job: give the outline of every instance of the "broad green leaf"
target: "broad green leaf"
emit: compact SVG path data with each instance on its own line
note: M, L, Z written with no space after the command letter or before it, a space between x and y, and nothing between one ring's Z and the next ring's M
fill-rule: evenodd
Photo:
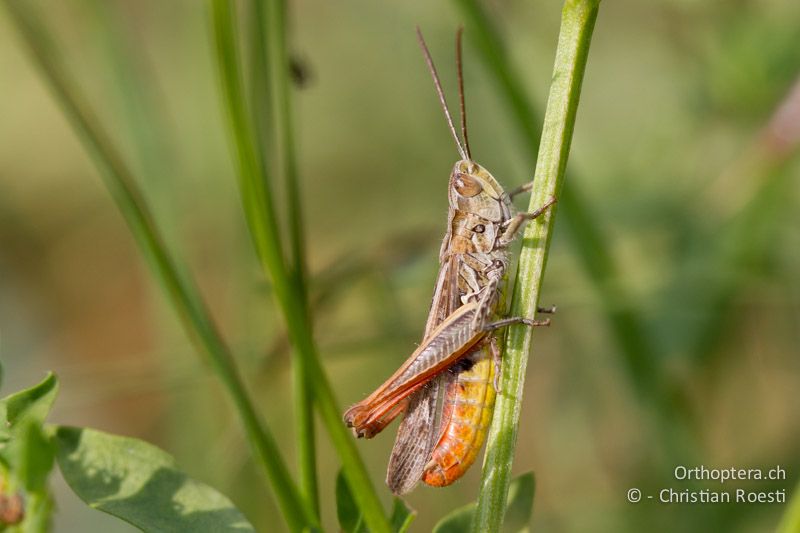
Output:
M21 419L29 417L41 424L49 413L58 390L58 383L54 374L48 373L45 379L37 385L10 395L0 401L0 441L9 439Z
M408 507L402 499L395 498L393 504L392 512L390 521L393 533L405 533L416 516L416 512Z
M357 533L365 530L362 517L357 505L344 476L340 469L336 479L336 496L337 516L340 527L344 533Z
M251 532L255 529L227 498L211 487L190 478L176 467L174 459L159 448L137 439L111 435L95 430L58 426L54 436L58 463L67 483L78 496L91 507L109 513L130 523L146 532L189 531L196 533Z
M516 533L528 531L532 512L535 483L533 473L526 473L512 480L509 489L505 512L505 518L502 530L506 533ZM434 533L459 533L470 530L472 520L476 506L475 502L455 510L442 518L434 528Z

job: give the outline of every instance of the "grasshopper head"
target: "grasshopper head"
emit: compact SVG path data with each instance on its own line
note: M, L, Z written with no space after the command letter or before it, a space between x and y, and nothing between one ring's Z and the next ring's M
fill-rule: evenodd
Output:
M502 222L510 217L510 202L503 189L492 175L480 165L470 160L460 160L455 165L450 178L449 189L449 201L452 208L466 214L472 214L492 222Z

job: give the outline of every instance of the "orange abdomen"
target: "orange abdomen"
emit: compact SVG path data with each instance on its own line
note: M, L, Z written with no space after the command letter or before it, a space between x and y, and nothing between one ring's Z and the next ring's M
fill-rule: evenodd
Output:
M459 373L454 382L449 385L445 393L442 415L442 429L438 440L432 452L430 461L423 474L422 481L431 486L443 487L452 483L461 477L474 462L485 440L493 412L496 394L493 383L494 375L494 365L488 345L484 344L477 355L477 360L470 369Z

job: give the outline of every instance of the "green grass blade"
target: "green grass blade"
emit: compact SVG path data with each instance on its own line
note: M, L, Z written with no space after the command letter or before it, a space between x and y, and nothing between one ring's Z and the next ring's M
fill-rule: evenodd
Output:
M234 403L259 462L264 468L287 522L294 531L312 522L304 508L273 438L259 417L246 391L229 350L216 327L196 285L188 278L181 276L175 260L166 248L148 207L130 171L83 96L63 68L58 58L57 48L50 40L49 33L40 25L39 20L23 2L8 0L3 4L67 118L98 167L107 187L131 230L140 249L158 278L192 339L204 355L223 384Z
M303 300L307 301L304 261L301 207L298 194L296 167L288 97L280 98L281 91L288 91L288 81L285 74L288 70L288 59L284 42L286 38L283 21L278 20L276 32L274 20L286 17L274 11L286 9L281 6L271 7L277 2L266 3L260 0L250 2L248 35L249 39L249 70L251 114L258 148L266 154L277 154L277 145L283 149L281 160L285 162L281 172L288 196L286 204L289 218L290 263L296 289L303 294ZM316 450L313 411L313 395L296 356L292 367L296 441L301 493L319 515L319 503L316 461ZM265 161L279 159L264 157Z
M253 128L249 121L241 82L232 5L228 0L210 0L213 28L223 94L223 102L228 118L233 148L237 156L241 194L248 224L258 256L266 275L271 278L275 297L283 313L296 356L295 361L299 367L298 371L308 382L324 425L341 460L343 473L371 531L377 532L390 531L390 526L355 445L354 440L341 420L341 411L336 402L332 388L320 364L313 338L305 295L296 282L297 277L289 273L281 251L279 234L272 201L266 179L267 173L254 140Z
M271 81L269 62L269 46L265 32L267 24L267 11L265 2L258 0L251 0L247 14L248 25L247 30L248 37L249 67L248 75L251 110L252 118L261 151L268 154L274 153L274 137L272 129L273 114L272 101L270 97Z
M592 34L599 7L599 0L567 0L564 5L559 40L535 173L534 187L531 195L530 210L534 210L558 194L562 186L575 122L580 92ZM497 532L502 524L516 442L527 360L531 347L533 334L532 327L512 326L509 330L505 348L501 388L489 436L476 514L472 526L474 532ZM511 316L534 317L537 306L552 232L555 208L529 224L525 231L511 307Z
M286 0L271 0L267 2L266 34L269 41L266 49L270 74L274 114L276 143L280 150L280 164L286 199L288 222L290 265L289 274L294 286L306 308L306 322L311 325L308 309L307 276L304 243L303 220L293 125L290 73L290 60L287 43L287 31L288 23ZM296 443L298 455L301 491L314 508L319 512L319 504L313 412L313 397L308 380L300 365L295 364L293 377L296 430Z
M300 281L304 280L305 256L301 205L293 124L290 73L291 66L287 42L287 9L286 0L269 0L267 4L269 13L267 20L268 27L267 36L269 40L268 52L270 61L274 110L278 143L281 151L280 159L287 198L289 221L288 225L290 246L291 270L296 271L296 279Z
M210 0L211 21L223 100L223 105L230 130L230 140L238 169L237 173L245 215L258 258L269 272L285 271L285 267L280 242L277 219L268 182L268 175L262 155L255 142L255 134L249 119L247 103L245 99L236 38L235 10L228 0ZM275 286L276 293L289 288Z

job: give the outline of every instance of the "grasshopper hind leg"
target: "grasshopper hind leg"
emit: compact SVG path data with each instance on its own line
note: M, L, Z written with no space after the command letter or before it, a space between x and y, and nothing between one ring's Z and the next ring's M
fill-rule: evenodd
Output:
M532 327L548 327L551 323L550 319L540 320L536 320L523 317L510 317L505 319L499 320L485 325L485 331L491 331L516 324L523 324Z

